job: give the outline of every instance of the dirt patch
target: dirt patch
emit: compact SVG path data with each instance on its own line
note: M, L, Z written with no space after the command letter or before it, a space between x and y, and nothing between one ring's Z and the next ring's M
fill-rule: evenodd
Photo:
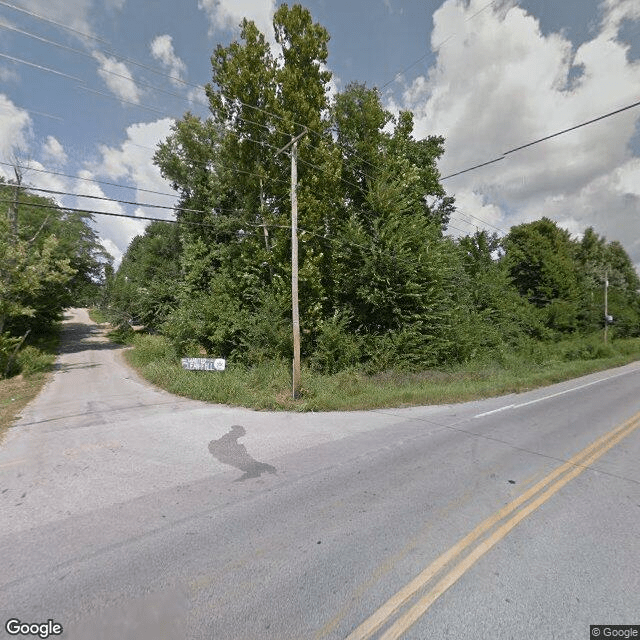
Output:
M7 431L19 418L22 411L40 392L43 387L50 378L53 373L39 373L28 376L19 375L5 380L0 380L0 443L1 443Z

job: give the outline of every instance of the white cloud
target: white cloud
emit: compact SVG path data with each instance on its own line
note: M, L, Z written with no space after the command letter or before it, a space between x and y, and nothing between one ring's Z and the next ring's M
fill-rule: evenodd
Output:
M444 134L446 153L439 164L442 176L499 156L505 151L637 101L637 88L640 84L640 63L629 63L625 46L615 39L623 17L640 15L638 0L606 0L605 16L599 33L576 49L561 33L542 34L538 20L517 6L504 6L499 13L491 7L469 19L487 3L482 0L473 0L466 6L454 0L448 0L434 13L433 47L453 33L457 34L437 53L437 61L426 76L416 79L403 93L402 106L415 111L417 135ZM549 215L575 233L592 224L600 234L624 242L640 236L639 196L632 186L640 181L638 161L632 157L629 145L640 117L640 109L635 109L509 155L499 162L443 182L465 210L503 227ZM583 72L572 80L573 66L580 65ZM634 261L640 262L640 246L635 247ZM488 205L495 207L492 218L488 214Z
M198 0L198 8L204 10L210 21L210 35L219 29L229 29L236 30L242 19L246 18L253 21L269 42L273 43L275 40L272 22L276 4L275 0Z
M44 143L42 147L42 151L44 159L54 164L62 165L66 163L67 159L67 155L59 141L53 136L49 135Z
M150 44L151 53L153 57L161 62L172 78L172 83L179 86L182 85L181 81L186 71L186 65L175 53L173 46L172 38L169 34L165 34L156 37Z
M172 119L166 118L154 122L135 124L127 128L127 138L119 147L100 146L101 160L99 164L92 167L92 174L121 183L128 183L136 187L136 192L123 192L118 198L167 207L174 206L178 196L168 196L147 192L173 193L169 183L163 179L152 160L157 144L165 139L171 132ZM118 253L108 249L113 256L124 254L131 239L143 231L147 223L143 221L104 218L100 223L100 236L103 242L110 242L109 247L117 247ZM134 215L173 219L173 211L166 209L136 207ZM108 203L113 212L125 212L120 204Z
M67 27L86 33L93 34L89 16L93 7L93 0L21 0L20 7L37 14L45 17ZM82 42L86 43L87 39L79 36Z
M123 218L95 215L95 225L99 238L105 248L118 260L128 245L134 237L143 233L146 225L144 221L131 218ZM95 211L127 216L127 212L121 204L104 200L82 197L76 197L73 206L77 208L82 208ZM99 184L78 180L74 186L74 192L89 196L104 197L105 194ZM83 178L93 178L95 174L84 169L79 175Z
M615 38L621 25L624 20L640 20L640 4L635 0L604 0L602 6L604 10L602 24L602 30L603 34L610 38Z
M204 106L208 106L209 102L205 92L203 88L197 87L189 90L187 94L187 99L193 104L198 104Z
M468 190L456 192L456 211L451 218L451 226L457 227L453 230L453 235L465 234L485 230L492 234L504 235L506 231L504 220L504 212L496 204L489 202L481 194Z
M140 92L130 71L124 63L118 61L114 58L107 56L100 52L94 51L93 56L100 64L98 72L108 87L119 99L137 104L140 102Z
M14 82L19 80L19 76L15 70L0 66L0 81L5 82Z
M4 94L0 94L0 160L7 162L11 162L14 155L21 156L25 154L28 147L28 140L31 135L31 120L28 113L24 110L18 107ZM11 168L6 166L0 165L0 174L10 178L12 174Z

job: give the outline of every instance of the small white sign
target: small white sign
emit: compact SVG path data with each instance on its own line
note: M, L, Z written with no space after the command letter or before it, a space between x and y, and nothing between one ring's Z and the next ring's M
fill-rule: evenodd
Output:
M226 361L222 358L182 358L181 361L182 367L187 370L225 371Z

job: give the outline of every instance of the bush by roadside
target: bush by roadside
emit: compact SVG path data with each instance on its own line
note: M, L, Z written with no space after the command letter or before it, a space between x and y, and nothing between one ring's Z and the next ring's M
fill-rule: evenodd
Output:
M33 340L19 351L12 366L12 376L0 380L0 443L6 430L13 424L25 406L39 394L42 388L49 378L55 362L59 341L59 326L53 332Z
M640 339L621 339L600 349L597 336L545 345L532 352L513 353L496 361L416 372L393 371L372 375L356 370L344 370L334 374L323 374L303 365L301 397L294 401L291 396L291 366L283 361L263 361L251 367L228 362L225 372L186 371L181 368L179 355L169 341L162 336L137 334L131 337L130 342L134 348L126 353L127 360L146 379L171 393L204 401L269 410L318 411L367 409L457 402L523 391L624 364L640 359Z

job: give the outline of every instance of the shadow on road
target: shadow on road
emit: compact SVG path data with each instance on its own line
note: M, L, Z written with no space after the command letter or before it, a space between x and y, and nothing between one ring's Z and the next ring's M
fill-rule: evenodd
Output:
M245 430L242 426L234 425L229 432L223 435L220 439L210 441L208 447L209 451L216 459L224 464L235 467L244 472L242 476L233 481L243 481L252 478L260 477L265 472L275 474L277 470L271 465L257 461L247 453L246 447L242 444L238 443L238 439L246 434Z
M103 337L103 330L94 325L92 326L81 323L65 323L62 327L61 345L59 353L64 354L75 353L88 350L123 349L122 345L114 343Z

